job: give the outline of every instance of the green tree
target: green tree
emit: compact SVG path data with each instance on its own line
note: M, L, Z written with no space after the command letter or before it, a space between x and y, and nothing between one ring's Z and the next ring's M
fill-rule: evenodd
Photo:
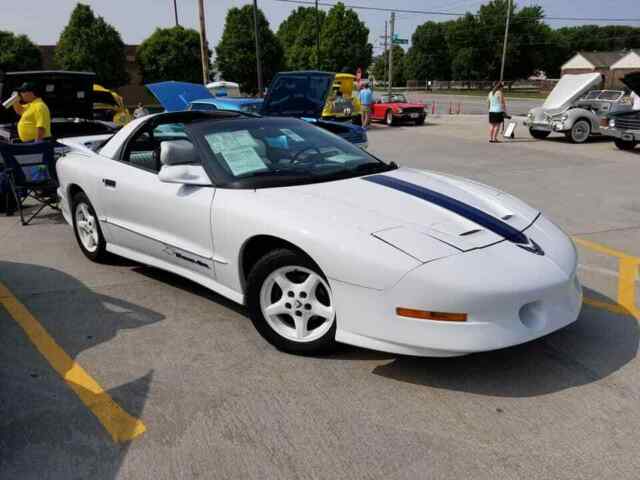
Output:
M330 71L355 73L359 66L365 71L371 63L373 46L368 42L369 30L354 11L346 8L344 4L340 2L331 8L322 27L320 44L322 68Z
M202 83L202 65L200 51L200 40L198 32L192 29L186 29L180 26L163 29L159 28L140 45L137 52L136 60L141 69L144 83L172 80L196 83Z
M406 86L405 67L405 59L406 57L404 49L398 45L393 45L393 86ZM373 68L372 72L377 81L383 80L388 81L386 75L388 75L387 66L389 51L381 55L377 56L373 64Z
M407 54L405 62L405 75L408 80L417 80L423 83L427 80L447 80L451 78L451 63L447 41L447 23L429 21L417 27L416 31L412 34L412 45Z
M14 35L13 33L5 31L0 31L0 71L6 72L9 71L34 70L40 69L42 65L41 53L37 46L25 35Z
M326 17L325 11L319 10L316 19L316 12L315 8L309 7L299 7L290 14L280 25L277 34L277 36L284 50L284 56L286 68L292 70L301 70L317 68L318 64L317 59L316 38L317 24L321 29Z
M250 4L240 8L232 8L228 10L221 42L216 46L217 66L224 79L238 82L244 92L257 93L257 74L255 50L255 39L253 25L253 8ZM261 55L263 78L264 86L268 85L273 77L283 66L284 56L283 50L277 37L271 30L268 22L262 11L258 9L258 31Z
M125 68L126 60L124 44L117 30L101 17L96 17L89 6L78 3L72 13L69 22L63 31L56 47L54 60L59 67L66 70L92 71L96 73L97 82L109 87L117 87L126 84L129 79Z

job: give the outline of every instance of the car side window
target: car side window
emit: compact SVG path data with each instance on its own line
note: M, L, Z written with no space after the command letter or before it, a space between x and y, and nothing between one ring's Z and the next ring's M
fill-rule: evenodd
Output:
M160 146L163 141L180 140L185 140L190 141L186 133L184 123L164 123L151 128L146 128L136 134L129 142L127 146L122 159L124 162L151 172L156 173L161 169L160 157Z

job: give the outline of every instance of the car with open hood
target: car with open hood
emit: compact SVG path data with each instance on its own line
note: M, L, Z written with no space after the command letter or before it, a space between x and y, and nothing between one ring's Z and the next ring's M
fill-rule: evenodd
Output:
M251 108L242 108L242 103L232 107L224 103L218 106L219 99L211 94L208 88L203 85L185 82L167 81L147 85L147 87L167 112L190 110L210 111L215 110L229 110L240 111L247 114L258 114L264 116L282 116L300 118L307 122L329 131L363 148L367 148L368 140L366 132L362 127L349 123L324 120L322 114L335 75L327 72L304 71L302 72L282 72L275 75L264 99L244 99L251 102ZM257 107L253 103L258 103Z
M328 72L323 72L327 75L334 75L332 87L328 94L321 116L323 120L350 121L357 125L361 124L362 107L359 98L358 91L356 87L356 76L351 74L345 73L332 74Z
M397 124L410 122L416 125L423 125L427 115L425 105L420 103L409 102L404 94L396 93L398 94L383 95L376 99L372 106L371 119L375 121L383 121L389 126Z
M622 150L633 150L640 141L640 111L631 109L624 112L620 112L609 115L607 125L603 129L604 134L613 138L616 146ZM640 96L640 72L635 72L626 75L622 80L626 87Z
M112 134L117 130L117 126L112 123L94 119L93 107L93 90L95 79L95 74L91 72L47 71L26 71L24 72L8 72L3 74L0 80L0 99L5 100L24 82L33 82L38 86L43 100L48 106L52 118L51 129L52 137L56 139L67 137ZM6 109L0 107L0 141L11 143L18 141L17 126L19 117L12 108Z
M575 322L581 309L582 295L577 275L577 250L569 237L539 210L504 192L476 182L431 171L403 168L383 161L339 137L296 118L281 116L261 117L226 111L186 111L151 115L130 121L100 149L88 149L82 139L62 139L71 151L57 162L63 216L74 230L80 250L92 261L102 261L109 252L183 276L243 305L259 333L279 349L298 354L317 354L329 350L338 342L400 354L438 356L452 356L507 347L539 338ZM315 97L295 96L304 111L320 108Z
M93 113L94 119L112 122L119 128L129 122L133 117L125 105L123 97L116 92L106 88L98 84L93 84Z
M585 74L565 74L550 93L542 106L529 111L525 124L534 138L543 139L553 132L562 133L573 143L584 143L593 135L600 135L602 119L615 112L626 111L630 110L630 105L624 100L625 92L618 90L593 90L602 83L602 76L598 73L589 73Z

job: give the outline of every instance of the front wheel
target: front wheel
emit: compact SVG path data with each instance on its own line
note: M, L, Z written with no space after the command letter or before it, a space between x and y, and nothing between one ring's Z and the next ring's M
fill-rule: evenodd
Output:
M634 149L637 144L637 142L636 141L632 141L624 140L616 138L614 141L615 144L618 149L626 151Z
M285 249L279 249L266 255L256 263L248 277L247 303L251 320L258 331L264 338L277 348L288 353L303 355L315 355L328 352L335 346L336 314L333 296L326 279L315 264L306 255Z
M387 112L385 118L386 123L388 126L392 126L396 123L395 122L392 111L390 110L388 111Z
M549 131L537 130L530 128L529 131L531 136L536 139L545 139L549 136L550 132Z
M569 132L565 133L567 137L571 142L579 144L587 141L591 133L591 126L589 122L585 120L577 120L574 124Z
M85 193L79 192L72 198L72 213L74 233L81 250L86 257L95 262L101 262L107 259L106 243L98 221L98 217L91 203Z
M415 125L418 126L423 125L425 122L426 117L419 117L419 118L415 120Z

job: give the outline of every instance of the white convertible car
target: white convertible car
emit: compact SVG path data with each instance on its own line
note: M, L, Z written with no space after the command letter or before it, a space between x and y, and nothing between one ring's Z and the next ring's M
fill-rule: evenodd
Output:
M160 114L134 120L110 138L65 139L69 151L57 164L64 217L74 229L81 250L90 260L102 261L109 252L179 274L245 306L256 328L267 340L283 351L311 355L326 351L337 342L396 353L427 356L453 356L517 345L548 334L577 320L583 297L576 274L577 256L573 242L543 214L510 195L481 184L451 176L387 164L329 132L292 118L260 118L239 113L190 111Z

